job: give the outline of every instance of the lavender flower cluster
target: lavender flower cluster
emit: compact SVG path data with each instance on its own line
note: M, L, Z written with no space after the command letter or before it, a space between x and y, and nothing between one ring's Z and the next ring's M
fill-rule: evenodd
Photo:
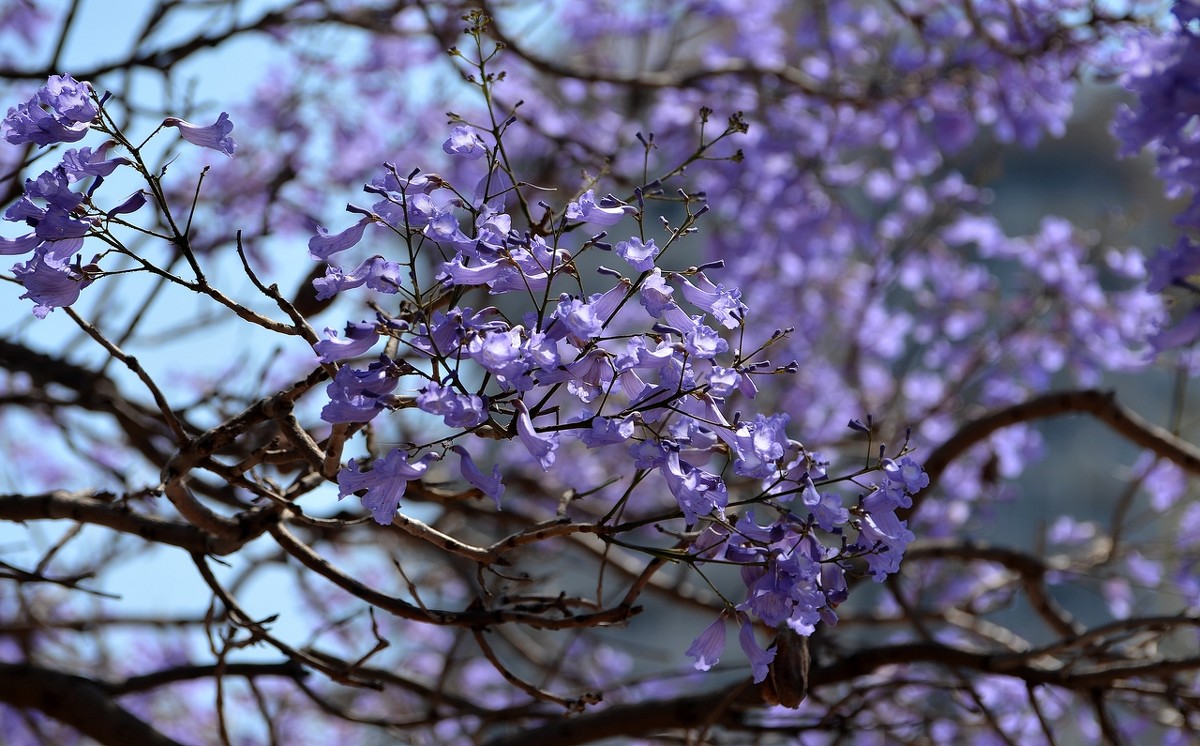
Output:
M1200 68L1200 6L1188 0L1173 4L1174 34L1156 34L1146 31L1131 41L1126 57L1131 62L1121 81L1137 98L1136 106L1122 106L1112 125L1113 134L1121 141L1121 156L1133 156L1147 148L1153 153L1157 162L1157 174L1170 198L1190 198L1189 206L1176 218L1176 224L1187 230L1200 229L1200 141L1196 136L1197 118L1200 113L1200 86L1196 83ZM1162 247L1147 263L1148 289L1154 292L1177 288L1195 297L1200 291L1195 278L1200 272L1200 244L1184 233L1172 247ZM1172 323L1164 325L1153 338L1155 348L1165 350L1189 346L1200 340L1200 305L1195 305Z
M442 147L447 154L487 164L470 199L441 177L416 171L402 177L393 166L364 189L379 198L370 208L348 207L360 220L335 235L320 227L309 242L310 257L329 266L313 284L319 301L362 287L403 298L402 312L346 324L343 335L331 330L314 346L321 363L338 365L320 418L333 425L366 424L385 411L414 408L440 419L452 434L420 449L395 448L366 467L353 459L336 475L340 497L356 494L378 523L391 524L408 485L450 452L457 456L463 479L500 506L506 484L498 464L485 474L465 445L468 435L490 440L516 440L543 471L554 467L565 437L587 449L616 451L638 482L653 474L675 505L660 520L682 519L691 539L685 561L733 563L743 567L746 599L723 613L739 617L759 681L773 653L753 643L750 618L810 635L818 622L836 623L836 607L847 597L846 573L868 573L877 581L896 571L912 534L894 512L929 481L904 450L850 476L863 488L853 508L846 508L820 458L787 435L788 414L744 416L731 408L734 398L755 399L757 376L796 373L797 364L774 366L760 354L792 331L776 328L752 350L730 345L720 329L746 343L749 310L739 290L714 279L723 261L666 270L664 259L709 209L681 192L685 216L679 226L663 219L667 237L662 246L646 234L646 193L636 190L633 204L588 190L561 211L548 232L519 231L506 205L519 188L498 163L497 151L469 126L456 126ZM130 146L103 110L105 99L71 76L54 76L29 102L10 110L2 125L9 143L47 145L80 141L92 128L113 138L98 147L66 150L59 165L26 183L23 195L4 217L32 229L16 239L0 239L0 253L34 255L13 269L38 317L77 301L82 290L103 276L101 253L83 265L81 253L86 237L105 235L113 222L144 207L157 193L141 189L108 211L96 206L93 195L118 167L144 169L136 159L106 156L114 145ZM399 261L377 254L349 268L331 260L360 243L372 225L402 237L410 253ZM224 113L206 128L171 116L162 121L195 145L234 155L230 118ZM606 288L588 293L577 261L585 252L614 253L626 269L602 266L594 272ZM459 305L458 300L475 291L516 298L524 313ZM762 526L751 511L732 515L729 481L755 486L739 504L755 505L770 516ZM692 646L698 668L708 669L720 654L713 627ZM422 291L417 255L441 255L434 281ZM606 230L576 241L588 226L611 230L636 221L636 230L613 245ZM379 355L362 368L345 362L363 358L384 338L402 352Z
M832 624L847 593L846 573L865 571L878 581L895 571L912 534L896 514L929 480L910 457L884 458L855 476L882 471L882 477L847 509L820 459L786 434L787 413L746 415L731 410L735 399L754 399L757 376L793 373L797 365L775 366L757 355L791 330L774 330L755 351L731 345L718 330L733 332L745 343L751 312L738 289L716 280L723 262L668 270L670 253L707 210L683 194L684 217L661 245L645 235L646 193L636 190L633 205L589 190L557 213L548 235L514 229L517 218L505 208L517 188L479 134L459 125L443 146L446 153L487 163L470 198L439 176L415 171L404 177L392 166L364 190L380 198L368 208L348 206L361 219L337 234L320 228L309 242L310 257L330 264L314 286L321 298L363 287L404 298L403 312L347 324L342 334L330 328L315 348L322 363L342 363L329 386L321 418L332 424L366 423L386 411L415 408L440 419L452 434L423 448L397 447L368 465L350 460L337 476L341 497L356 494L378 523L391 524L409 483L421 479L432 463L454 452L464 480L500 505L505 486L499 465L484 473L465 444L482 439L516 439L540 470L553 469L565 439L618 453L635 483L662 485L677 509L660 515L661 520L681 519L691 533L685 561L734 563L742 568L747 591L744 601L727 611L743 619L743 646L752 646L757 681L774 651L758 648L749 629L751 614L772 629L784 625L809 635L821 619ZM376 254L349 268L333 263L335 256L361 243L370 227L401 237L409 253L398 261ZM623 264L594 270L605 290L587 293L579 257L595 251L613 252ZM699 668L708 669L720 654L711 629L692 648ZM738 504L753 505L764 517L761 525L750 508L736 518L730 512L730 480L753 486ZM421 290L418 255L440 256L433 285ZM457 300L478 289L501 299L484 309L458 305ZM387 340L397 352L369 357L380 340ZM624 225L634 229L614 244L608 238ZM592 226L606 229L592 236L581 230ZM449 307L433 311L437 298Z
M68 306L77 301L82 290L101 274L99 254L85 265L80 255L86 236L102 234L116 217L135 212L146 204L148 192L140 189L106 211L93 202L94 193L118 167L134 167L132 160L122 157L106 158L107 151L119 141L109 140L98 146L66 149L58 166L26 181L23 195L3 213L6 221L24 224L31 231L15 238L0 237L0 255L24 255L32 252L32 258L11 268L26 292L21 296L35 302L33 313L43 319L53 308ZM103 106L108 96L99 97L88 83L75 80L71 75L54 75L27 102L10 108L0 125L5 140L12 145L32 144L40 146L79 142L93 129L106 134L119 134L103 116ZM233 126L224 112L213 126L199 126L171 116L162 125L176 127L185 140L195 145L215 149L232 156L237 146L229 135ZM73 189L92 179L85 190Z

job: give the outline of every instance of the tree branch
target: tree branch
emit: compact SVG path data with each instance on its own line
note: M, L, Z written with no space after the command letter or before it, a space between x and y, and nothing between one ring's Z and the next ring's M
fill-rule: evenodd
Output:
M985 415L966 423L925 459L924 468L930 479L930 487L914 496L912 508L897 510L898 517L905 521L917 510L924 496L929 494L945 469L951 462L998 430L1020 423L1071 414L1090 414L1130 441L1176 464L1190 473L1200 474L1200 448L1145 420L1137 414L1117 403L1112 391L1083 390L1050 393Z
M15 707L36 710L75 729L81 733L103 744L114 746L182 746L179 742L167 737L117 704L105 686L90 679L24 664L0 663L0 700Z

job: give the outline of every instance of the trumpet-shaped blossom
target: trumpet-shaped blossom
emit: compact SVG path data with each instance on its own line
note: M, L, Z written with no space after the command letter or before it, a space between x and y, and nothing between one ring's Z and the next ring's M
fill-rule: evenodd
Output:
M882 460L882 469L885 475L893 482L901 485L906 492L911 495L916 493L929 485L930 481L923 468L908 456L904 456L898 461L887 459Z
M523 401L517 399L516 406L517 433L522 443L544 470L548 470L555 461L559 440L557 433L540 433L536 431L532 423L529 411Z
M704 273L700 272L696 275L694 284L687 277L680 277L680 289L683 295L689 302L710 314L725 328L732 329L740 325L748 308L741 301L741 291L735 288L727 288L722 284L718 285L711 282Z
M476 160L486 155L487 151L485 144L478 134L468 126L459 125L452 128L450 136L443 145L443 151L448 154L460 156L472 160Z
M667 284L660 270L656 267L641 285L639 299L641 304L652 317L659 318L670 308L677 307L672 299L674 288Z
M487 401L479 395L459 393L449 386L444 386L435 382L429 382L416 398L417 406L423 411L443 417L446 426L456 428L470 428L481 424L488 419Z
M70 75L51 75L37 95L38 99L54 113L72 122L90 122L98 116L100 110L93 98L93 91L89 83L77 81Z
M728 344L726 340L722 339L715 330L705 325L697 324L694 328L684 334L684 348L689 354L702 359L711 359L728 351Z
M55 308L69 306L78 300L81 290L89 285L91 281L78 265L72 265L64 261L55 260L43 254L39 254L29 261L15 265L12 270L17 279L26 290L19 298L29 298L35 302L33 313L38 318L43 318Z
M725 647L727 635L725 618L723 614L702 631L685 653L695 659L694 667L698 670L707 671L717 664Z
M566 215L567 219L607 226L614 225L626 216L636 213L637 209L620 201L611 195L607 196L596 202L593 190L588 190L581 196L579 201L570 203L567 208Z
M344 336L339 337L336 331L329 328L325 329L326 339L317 342L314 347L320 361L324 363L330 363L365 354L379 339L378 325L374 322L364 321L359 323L348 322L345 328Z
M0 126L8 143L16 145L30 143L41 146L58 143L77 142L84 137L100 111L92 97L92 91L89 83L77 81L69 75L55 75L50 77L45 85L28 101L10 109Z
M95 149L88 147L77 149L68 149L63 155L61 166L68 178L72 181L77 181L90 176L95 177L108 177L118 166L127 165L131 163L127 158L120 157L104 159L107 144Z
M139 189L132 194L120 203L105 213L106 217L110 219L117 215L127 214L131 214L141 209L147 202L147 197L148 193L144 190Z
M865 556L871 576L877 582L883 582L888 575L897 571L905 549L915 538L913 533L907 529L907 523L898 519L894 512L869 512L858 520L859 538L856 543L858 548L866 552Z
M234 155L238 147L230 134L234 126L226 112L222 112L214 124L205 126L196 125L176 117L168 117L163 120L163 126L176 127L185 140L194 145L219 151L230 157Z
M660 252L653 239L643 243L639 237L632 237L626 241L618 243L615 248L617 254L639 272L650 271L655 265L655 259Z
M557 323L549 329L549 333L559 339L565 336L574 344L580 347L600 335L604 328L604 319L594 304L564 294L560 299L552 317Z
M748 619L744 619L741 624L739 634L739 643L750 661L752 669L752 676L755 683L760 683L765 680L768 674L770 664L775 660L776 648L763 649L755 638L753 626Z
M324 421L332 423L344 423L367 422L380 413L387 405L387 397L398 385L401 369L387 356L381 355L379 360L371 364L364 372L347 366L339 368L332 382L325 388L329 401L322 410L321 417Z
M804 480L804 487L800 494L802 503L809 508L813 517L819 527L826 531L834 531L836 527L845 524L849 518L849 511L844 506L839 495L833 492L819 493L810 477L806 474Z
M484 495L493 499L497 508L501 508L501 497L505 489L499 465L493 465L491 475L484 475L475 463L467 450L461 446L455 445L449 449L460 456L460 469L463 476L470 484L481 491Z
M365 285L369 289L388 294L397 294L402 282L402 268L398 263L385 260L383 257L376 255L364 261L348 273L338 267L331 265L327 266L325 277L314 279L312 284L316 292L316 300L324 300L330 298L339 293Z
M49 207L67 211L73 210L83 202L83 195L72 190L68 172L64 167L60 166L49 171L45 171L35 179L25 181L24 198L30 200L40 199L45 201Z
M776 463L783 457L788 444L788 440L784 429L790 418L788 414L781 414L769 416L758 414L753 422L743 422L735 432L735 449L737 456L734 467L739 475L760 479L768 478L778 470Z
M310 239L308 245L311 258L318 261L327 261L331 255L350 249L362 239L366 227L371 224L372 220L369 216L365 216L353 225L337 234L331 234L322 226L316 226L316 235Z
M0 237L0 255L19 255L27 253L34 250L42 240L34 233L28 233L26 235L10 239L11 238Z
M384 526L392 523L409 481L420 479L433 461L440 457L435 453L427 453L415 462L409 462L405 452L397 448L390 451L385 457L374 461L369 471L361 471L356 462L351 461L338 472L339 498L365 490L360 499L362 506L370 511L375 521Z
M632 414L620 419L599 416L591 414L589 410L584 410L580 417L580 421L585 421L590 418L592 423L590 428L573 431L579 438L583 444L590 448L594 448L606 445L619 444L628 442L636 430L636 419Z
M678 452L672 451L659 469L665 478L670 491L684 515L685 521L688 526L694 525L698 518L710 515L715 511L721 516L728 501L728 496L726 486L719 476L695 467L680 458Z

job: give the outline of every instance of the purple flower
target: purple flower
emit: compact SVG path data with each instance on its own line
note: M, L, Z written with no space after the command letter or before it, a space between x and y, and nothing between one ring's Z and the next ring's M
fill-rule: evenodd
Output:
M26 292L20 298L29 298L35 302L33 313L39 319L44 318L53 308L69 306L78 300L81 290L91 282L77 265L73 266L64 261L55 260L40 252L30 261L14 265L12 270L17 279L24 287Z
M594 448L606 445L625 443L632 437L635 431L637 422L634 415L628 415L624 418L606 417L591 414L590 410L584 410L580 419L585 420L591 418L591 428L575 431L582 443L589 448Z
M0 255L18 255L27 253L33 250L42 240L34 233L30 233L23 236L11 239L0 236Z
M699 469L680 459L678 451L672 451L659 469L666 479L669 490L676 499L688 526L693 526L699 517L706 516L715 511L721 514L728 501L726 486L719 476Z
M909 494L914 494L929 485L930 481L922 466L906 455L897 462L890 459L884 459L882 463L883 472L893 481L903 485L905 490Z
M728 351L728 343L713 329L705 325L698 324L684 335L684 347L690 355L703 359L710 359Z
M701 272L696 275L696 285L684 277L680 277L682 294L692 304L714 316L715 319L725 327L731 329L740 325L747 309L740 300L742 292L735 288L727 288L723 285L715 285Z
M429 218L423 232L431 240L446 244L460 251L470 253L475 251L476 242L461 231L459 221L452 208L436 208Z
M835 608L847 599L849 591L846 581L844 568L836 561L821 562L820 584L830 608ZM832 617L836 622L836 614Z
M640 302L647 312L655 318L661 317L666 310L676 306L671 297L674 289L667 284L659 268L654 268L652 272L640 286Z
M605 319L601 317L594 305L563 294L552 316L558 323L551 327L549 333L559 339L565 336L578 347L582 347L588 342L596 338L603 332Z
M730 395L738 389L742 376L736 369L723 367L714 365L707 375L708 393L715 397L725 397Z
M62 167L67 177L72 181L77 181L89 176L100 177L108 177L118 166L131 164L129 160L123 157L119 157L108 160L103 159L108 143L94 150L89 147L68 150L63 154Z
M443 150L448 154L461 156L471 160L476 160L486 155L487 150L484 142L470 127L459 125L452 128L450 136L443 145Z
M610 389L614 374L610 354L599 348L595 348L575 361L557 369L540 373L538 379L540 385L568 381L568 392L577 397L584 403L590 402Z
M632 237L626 241L618 243L615 248L616 253L634 269L640 272L650 271L654 266L654 261L660 250L655 244L653 238L644 244L639 237Z
M501 320L489 321L498 311L494 308L486 308L476 313L470 308L455 308L444 312L436 311L431 318L432 326L425 324L420 325L417 336L410 341L414 348L433 356L453 356L465 340L469 332L485 333L491 331L507 329L508 325Z
M330 363L365 354L379 339L378 325L374 322L364 321L358 323L348 322L345 328L344 336L339 338L337 332L329 327L325 329L326 339L317 342L314 347L320 361L324 363Z
M529 363L544 370L552 370L560 364L560 357L557 340L554 339L542 332L530 332L522 347L522 351Z
M514 289L526 289L519 277L509 277L522 274L510 259L503 257L496 260L467 267L462 253L458 253L453 260L444 263L436 279L448 286L452 285L469 286L499 283L504 287ZM542 289L546 282L541 282ZM529 288L535 290L541 288Z
M707 671L717 664L725 646L727 633L724 614L722 614L701 633L687 650L685 654L695 659L694 667L698 670Z
M105 215L110 219L116 215L125 214L129 214L135 212L145 205L147 201L147 191L139 189L119 204L108 211Z
M61 166L49 171L42 172L36 179L26 180L24 198L28 201L39 199L43 200L52 208L57 208L63 211L71 211L82 203L83 195L71 190L71 181L66 170ZM34 216L24 212L32 208L25 206L19 214L21 219L27 219ZM5 214L10 220L17 219L17 215ZM37 217L42 218L45 212L38 212ZM33 210L39 210L34 206Z
M236 144L230 135L233 125L226 112L222 112L214 124L206 126L199 126L175 117L169 117L163 120L163 126L173 126L177 128L183 138L191 144L220 151L231 158L237 150Z
M308 245L310 256L314 261L327 261L329 257L336 253L344 251L356 245L362 238L366 227L373 221L368 215L338 234L331 235L323 226L316 226L316 235L309 240Z
M768 650L761 648L755 638L753 628L748 619L742 621L739 633L739 643L750 661L752 668L753 679L755 683L760 683L765 680L768 674L770 665L774 660L776 652L775 647Z
M503 484L499 465L493 465L491 476L485 476L478 468L464 447L456 445L449 449L460 456L460 467L463 477L473 486L495 501L498 510L501 506L501 497L505 488Z
M519 327L503 331L488 331L472 339L467 348L468 354L485 369L509 382L513 382L528 372L531 366L523 355L521 330Z
M884 513L868 513L858 521L860 535L857 545L867 552L866 557L870 573L876 582L883 582L887 575L897 571L905 549L915 537L906 527L906 522L899 520L892 511Z
M1161 246L1152 258L1146 261L1146 268L1148 275L1147 290L1151 292L1159 292L1173 285L1185 282L1192 276L1200 273L1200 245L1196 245L1186 236L1181 236L1175 245L1169 249Z
M333 423L367 422L385 408L384 398L394 390L402 373L400 368L387 356L381 355L378 361L372 363L365 372L346 366L339 368L332 381L326 388L326 393L330 400L320 414L322 420Z
M92 229L96 221L91 218L77 218L74 213L52 205L46 211L35 227L35 233L42 239L47 242L82 238Z
M648 439L634 444L629 447L629 453L634 459L634 469L651 469L658 468L666 464L670 452L667 447L662 441L654 439Z
M1150 336L1149 340L1154 349L1161 351L1188 346L1200 339L1200 306L1192 309L1174 324L1160 329Z
M89 83L76 81L71 75L52 75L38 93L38 98L56 114L72 122L90 122L98 116L99 110L92 96L93 91Z
M778 471L777 463L784 455L788 442L784 429L790 418L788 414L779 414L768 417L758 413L753 423L743 422L734 434L737 459L735 463L735 472L740 475L760 479L766 479Z
M534 429L528 409L522 400L517 400L515 405L517 412L517 433L522 443L533 457L537 460L544 470L548 470L550 466L554 463L559 442L558 435L554 433L541 434Z
M90 84L75 81L70 75L60 76L51 76L48 81L33 97L23 104L10 108L0 127L4 130L6 141L12 144L32 143L41 146L57 143L77 142L86 135L92 121L98 116L99 110L92 98Z
M843 506L840 496L836 493L819 493L810 477L806 474L803 481L804 486L800 494L802 503L811 510L814 519L820 528L826 531L833 531L835 527L846 523L849 518L849 511Z
M1147 558L1137 550L1131 550L1125 558L1125 565L1129 578L1140 587L1147 588L1154 588L1159 586L1163 579L1163 567L1161 562Z
M618 200L610 194L596 203L593 190L589 190L583 194L578 202L569 203L566 213L567 219L607 226L614 225L627 215L636 213L637 209Z
M417 406L423 411L443 417L446 425L453 428L470 428L481 424L487 420L488 416L486 399L478 395L459 394L452 387L440 385L436 382L430 382L416 398Z
M317 300L324 300L332 297L338 293L365 285L370 289L387 294L394 294L398 292L401 281L402 267L397 263L388 261L376 254L364 261L348 273L338 267L331 265L327 266L325 277L312 280Z
M381 525L391 525L408 482L422 477L431 462L440 458L436 453L427 453L416 462L410 463L406 454L399 449L393 449L385 457L374 462L370 471L364 472L360 471L356 462L352 460L338 473L339 499L356 492L367 490L360 498L361 504L372 513L374 520Z
M893 511L899 508L906 508L911 507L912 501L902 482L896 482L885 476L880 482L877 489L862 499L863 507L869 512L878 513Z

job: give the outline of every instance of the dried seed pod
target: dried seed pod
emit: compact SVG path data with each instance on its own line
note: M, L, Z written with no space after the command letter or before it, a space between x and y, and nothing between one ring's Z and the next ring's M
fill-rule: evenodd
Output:
M796 709L806 697L810 664L810 657L807 638L798 634L785 625L779 629L775 641L776 655L769 667L767 678L760 684L760 693L766 704L777 705Z

